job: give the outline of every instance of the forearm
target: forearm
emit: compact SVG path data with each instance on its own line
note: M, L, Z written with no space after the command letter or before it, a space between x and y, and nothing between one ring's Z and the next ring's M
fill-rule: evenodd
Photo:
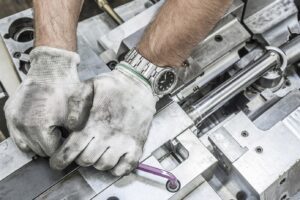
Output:
M160 66L172 66L177 67L181 66L188 57L193 49L200 41L204 39L218 21L224 14L230 5L232 0L167 0L159 12L155 19L147 29L142 39L137 48L140 53L146 58L152 62Z
M35 46L47 46L72 51L76 51L77 45L76 32L78 21L79 16L82 6L84 0L33 0L34 9L35 25Z

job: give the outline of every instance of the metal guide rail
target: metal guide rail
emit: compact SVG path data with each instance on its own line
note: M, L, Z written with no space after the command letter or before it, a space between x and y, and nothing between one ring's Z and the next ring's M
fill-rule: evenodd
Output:
M32 154L21 152L9 137L0 144L0 199L58 199L141 200L185 199L192 200L204 199L215 200L276 200L299 199L300 181L300 91L300 28L298 20L298 10L293 0L264 0L260 1L248 0L246 4L240 0L235 0L231 7L207 38L196 47L188 60L189 65L186 69L178 71L181 78L176 90L157 104L158 111L155 117L145 146L141 164L136 171L125 177L115 177L105 172L101 172L91 168L84 168L73 165L63 171L57 171L50 169L47 158L39 158ZM78 47L82 62L78 68L80 79L85 80L113 69L125 53L136 45L145 29L164 1L135 0L113 10L105 8L114 18L101 14L81 22L78 27ZM20 79L24 79L30 66L28 56L33 46L33 22L31 9L0 20L0 34L10 55ZM99 5L103 6L106 1L98 1Z

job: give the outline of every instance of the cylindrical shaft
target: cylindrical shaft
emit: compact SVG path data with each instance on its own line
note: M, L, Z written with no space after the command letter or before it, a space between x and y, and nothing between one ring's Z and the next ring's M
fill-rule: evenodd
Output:
M196 104L192 106L191 110L188 114L196 124L201 122L221 107L236 95L256 81L260 77L271 68L280 64L280 55L272 51L270 51L254 63L247 67L242 71L232 78L227 81L219 87L214 90Z
M124 23L124 21L114 10L109 4L107 0L96 0L97 3L100 8L104 11L119 25L123 23Z

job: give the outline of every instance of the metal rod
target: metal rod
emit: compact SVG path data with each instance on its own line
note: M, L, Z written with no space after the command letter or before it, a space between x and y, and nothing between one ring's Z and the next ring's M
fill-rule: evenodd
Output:
M280 64L280 55L274 51L269 51L257 61L247 67L235 76L227 81L223 84L214 90L196 104L192 106L188 114L197 125L220 108L227 102L247 87L254 83L255 81L270 69Z
M178 181L175 175L170 172L157 168L148 165L142 164L140 163L137 168L139 170L158 176L168 179L170 182L170 187L175 188L178 186Z
M107 0L96 0L97 5L98 3L99 8L103 10L105 12L119 25L120 25L125 22L124 21L114 10L110 5Z

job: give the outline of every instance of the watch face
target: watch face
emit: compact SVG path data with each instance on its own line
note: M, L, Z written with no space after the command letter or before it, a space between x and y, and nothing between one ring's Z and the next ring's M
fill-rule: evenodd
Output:
M158 77L157 84L157 88L160 93L168 92L171 88L173 88L176 81L176 74L172 71L165 71Z

